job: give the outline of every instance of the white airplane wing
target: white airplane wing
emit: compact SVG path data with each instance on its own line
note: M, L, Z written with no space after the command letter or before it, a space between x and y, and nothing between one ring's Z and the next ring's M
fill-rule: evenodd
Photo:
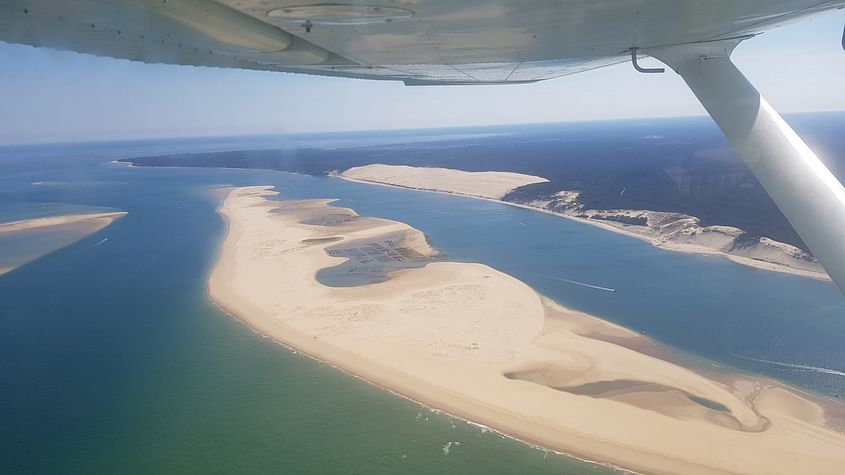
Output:
M0 0L0 41L48 47L145 62L250 69L373 79L400 80L413 85L442 84L494 84L535 82L630 60L642 72L661 72L637 66L638 52L656 57L678 72L690 87L838 286L845 292L845 189L730 61L731 52L740 41L771 28L845 6L845 0L345 0L326 2L297 0Z
M0 0L0 40L146 62L295 72L376 79L402 80L411 83L512 83L538 81L626 61L631 47L651 48L751 35L790 21L845 5L845 0L496 0L367 0L331 2L291 0Z

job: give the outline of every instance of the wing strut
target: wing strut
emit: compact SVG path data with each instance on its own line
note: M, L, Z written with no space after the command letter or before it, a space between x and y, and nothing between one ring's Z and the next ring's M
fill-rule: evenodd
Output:
M730 60L730 56L740 39L676 46L656 49L646 52L670 66L682 77L713 119L736 148L740 156L841 290L845 293L845 188L784 120L767 102Z

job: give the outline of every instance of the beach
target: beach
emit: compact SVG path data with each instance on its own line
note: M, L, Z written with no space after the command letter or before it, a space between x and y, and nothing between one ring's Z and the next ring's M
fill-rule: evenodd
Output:
M763 270L786 273L821 280L831 280L818 262L805 260L804 252L793 246L762 237L758 244L750 246L737 246L736 238L743 234L742 230L726 226L700 226L697 218L677 213L656 212L644 210L595 210L583 209L577 205L578 191L560 191L554 203L547 200L527 203L518 203L502 199L519 186L546 182L545 178L508 172L468 172L447 169L374 164L350 169L333 175L342 179L354 182L411 189L418 191L453 194L479 199L484 199L569 219L646 241L657 247L676 252L721 256L739 264ZM634 225L619 221L620 217L628 220L635 219L647 220L650 225Z
M833 473L845 464L842 406L812 397L770 380L733 374L708 374L653 356L671 352L643 336L603 320L559 306L516 279L481 264L443 261L419 231L399 222L358 216L354 210L330 206L331 200L275 201L267 186L230 189L219 210L229 226L220 254L209 278L209 295L218 305L260 333L400 395L536 445L582 458L649 473ZM397 266L366 285L330 287L320 282L318 274L357 261L356 273L372 265L368 255Z

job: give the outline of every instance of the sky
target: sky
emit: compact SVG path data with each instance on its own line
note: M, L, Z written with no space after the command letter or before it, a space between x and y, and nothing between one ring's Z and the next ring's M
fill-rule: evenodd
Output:
M629 63L534 84L498 86L468 86L407 87L398 83L225 69L145 64L0 42L0 144L97 141L104 140L418 128L704 115L704 111L677 74L638 74ZM774 30L742 43L733 55L736 63L774 107L782 113L845 110L845 55L841 43L845 14L838 12ZM644 60L643 66L658 65L655 60Z

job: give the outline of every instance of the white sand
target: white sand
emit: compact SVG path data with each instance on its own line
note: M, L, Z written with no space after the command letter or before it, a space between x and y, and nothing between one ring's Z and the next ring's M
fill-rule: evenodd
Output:
M340 176L353 180L394 185L402 187L428 191L439 191L485 198L500 199L516 188L530 184L549 182L545 178L509 172L469 172L451 169L374 164L360 167L354 167L342 172Z
M845 436L824 427L832 422L822 404L767 380L733 376L714 379L630 348L659 348L658 344L620 327L546 301L522 282L481 264L437 262L425 267L394 272L387 282L348 288L329 288L315 279L316 270L344 263L345 258L328 256L326 249L354 240L383 240L385 235L405 234L404 245L424 255L432 254L421 233L399 222L357 217L353 210L327 206L328 200L286 202L266 201L272 194L265 186L233 189L219 209L229 226L218 261L209 278L209 293L216 303L260 332L369 381L423 403L548 448L649 473L838 473L845 465ZM574 394L589 383L617 381L592 396ZM689 394L726 406L727 412L711 410L690 401ZM318 241L327 238L341 238L335 242Z
M113 212L93 213L62 215L0 223L0 233L8 233L41 228L58 226L82 222L98 223L108 225L115 219L125 216L128 213L120 211Z

